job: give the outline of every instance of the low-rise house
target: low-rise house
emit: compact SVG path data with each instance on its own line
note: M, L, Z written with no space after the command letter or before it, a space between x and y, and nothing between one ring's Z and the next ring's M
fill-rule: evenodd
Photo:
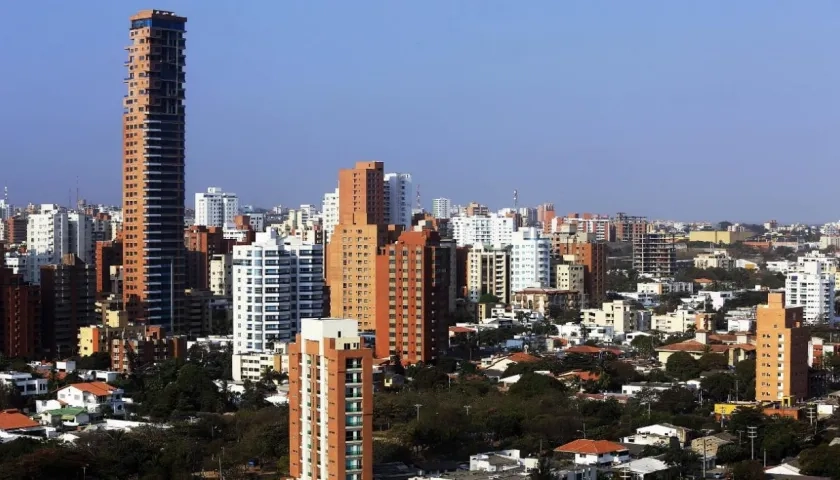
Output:
M90 416L86 409L82 407L66 407L59 409L46 411L42 413L40 419L42 425L57 427L63 426L70 427L74 427L86 425L90 423Z
M678 352L685 352L698 359L708 352L723 354L727 359L730 366L735 366L739 361L754 358L756 348L754 344L755 338L745 334L723 335L710 334L703 330L697 330L694 339L655 348L660 363L666 364L670 356Z
M698 438L691 441L690 448L702 458L706 458L707 468L713 468L716 464L716 457L718 450L721 446L733 443L734 436L725 432Z
M573 454L575 464L582 465L605 466L627 462L630 458L628 448L620 444L605 440L578 439L555 448L555 452Z
M79 370L78 374L81 379L87 381L98 381L108 383L118 380L122 375L122 373L117 371L103 370Z
M0 411L0 432L8 434L20 434L37 435L44 432L44 427L16 409L9 409Z
M659 392L682 386L688 388L686 385L678 383L662 382L630 382L623 385L621 393L624 395L634 396L646 390L653 392Z
M630 474L629 478L640 480L658 478L667 478L667 472L673 468L661 459L650 457L633 460L624 464L614 470L620 478L623 472Z
M503 372L511 365L519 363L535 363L541 360L539 357L522 352L513 353L513 354L497 357L482 358L481 363L481 370L493 370Z
M120 389L107 384L103 382L86 382L69 385L57 391L57 399L62 402L65 402L68 406L85 408L89 413L102 413L106 408L110 408L113 415L124 415L125 411L124 402L122 396L124 392Z
M492 452L482 453L470 456L470 471L475 471L498 472L516 469L523 467L530 469L536 468L539 460L536 458L521 457L521 450L503 450Z
M21 396L26 396L43 395L48 393L48 380L44 378L36 377L29 373L13 371L0 372L0 384L15 388L19 392Z
M684 427L677 426L669 423L661 423L637 428L636 431L637 434L650 435L656 435L668 438L676 437L682 446L688 441L691 430Z

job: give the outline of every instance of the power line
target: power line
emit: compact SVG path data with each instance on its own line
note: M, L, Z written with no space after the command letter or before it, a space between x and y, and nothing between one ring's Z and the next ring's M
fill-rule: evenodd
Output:
M755 448L754 442L757 437L757 426L749 426L747 427L748 433L748 438L750 438L751 444L751 460L755 460L754 451L754 446Z

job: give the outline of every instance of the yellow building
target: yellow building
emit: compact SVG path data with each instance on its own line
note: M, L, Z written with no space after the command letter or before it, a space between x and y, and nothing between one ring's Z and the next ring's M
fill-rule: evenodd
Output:
M747 231L736 232L724 231L710 231L703 230L699 231L693 231L689 232L689 242L701 242L719 244L731 244L744 241L755 235L754 233Z
M785 293L768 293L768 305L759 305L756 310L756 399L760 401L784 401L804 399L808 397L808 346L809 336L807 328L803 326L803 307L785 307Z

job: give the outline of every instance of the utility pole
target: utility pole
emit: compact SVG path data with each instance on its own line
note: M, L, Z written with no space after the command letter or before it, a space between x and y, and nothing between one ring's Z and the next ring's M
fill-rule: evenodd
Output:
M628 467L625 466L622 470L621 473L620 478L623 480L630 480L633 476L631 472L630 474Z
M810 404L807 408L807 415L811 425L814 427L814 433L816 436L817 430L817 422L818 416L816 410L816 405Z
M470 405L466 405L463 407L466 411L467 416L469 416L471 407Z
M418 423L420 420L420 409L422 406L422 404L418 404L420 403L414 405L416 409L416 417Z
M706 440L704 437L703 442L703 448L702 469L702 478L705 480L706 478L706 465L707 461L706 446Z
M759 427L753 426L749 426L747 427L748 433L748 438L750 439L751 443L751 460L755 460L754 451L754 442L757 437L757 428Z

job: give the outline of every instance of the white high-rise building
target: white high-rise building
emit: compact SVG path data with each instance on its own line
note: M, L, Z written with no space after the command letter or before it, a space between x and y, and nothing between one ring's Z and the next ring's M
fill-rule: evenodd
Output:
M273 351L278 344L292 341L299 330L300 318L319 317L323 315L323 245L304 243L293 237L280 237L273 228L265 232L258 232L254 244L234 246L232 277L234 353L261 351Z
M13 207L4 199L0 198L0 222L11 216L13 212Z
M809 325L834 323L835 277L837 270L837 259L820 254L809 254L798 259L797 264L787 273L785 285L785 298L786 306L802 306L804 311L804 322Z
M27 234L27 254L25 280L35 283L40 283L40 268L46 265L58 263L63 255L70 252L70 236L67 212L56 204L42 204L38 213L28 215Z
M324 244L328 243L331 236L335 228L339 221L339 190L337 187L334 192L329 192L324 195L322 206L322 220L324 232Z
M459 246L488 244L499 247L511 244L512 236L517 229L515 219L511 217L502 217L494 215L488 216L460 216L451 218L450 222L453 236Z
M384 176L384 186L385 206L384 219L386 224L403 225L407 230L412 226L412 212L413 190L412 178L410 174L402 173L386 173Z
M432 200L432 213L434 218L447 219L451 217L452 205L451 200L447 198L437 198Z
M212 226L223 227L226 223L230 223L234 222L234 218L238 215L239 207L238 196L234 193L224 193L221 188L215 187L211 187L205 192L195 194L195 218L194 225Z
M91 264L95 263L94 223L92 217L80 212L69 212L67 215L69 240L68 241L69 253L73 253L81 260L87 264Z
M511 274L511 292L517 292L530 287L549 287L551 274L550 269L551 243L549 238L541 238L539 230L533 227L521 229L514 233L512 237L510 270Z

